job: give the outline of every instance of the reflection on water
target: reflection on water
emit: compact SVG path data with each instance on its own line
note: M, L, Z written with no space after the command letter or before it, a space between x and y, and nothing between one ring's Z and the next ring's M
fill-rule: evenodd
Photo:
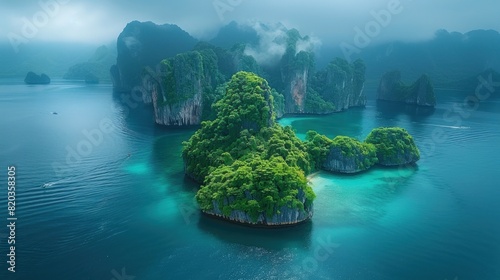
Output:
M225 242L268 249L277 250L287 248L305 248L311 246L311 240L312 222L308 221L294 226L277 228L261 228L253 227L232 223L205 215L201 215L198 224L199 229Z
M377 111L381 117L386 118L394 118L401 114L409 115L412 121L421 121L426 118L433 115L435 112L435 108L433 107L420 106L409 104L400 103L381 100L377 100L376 105Z

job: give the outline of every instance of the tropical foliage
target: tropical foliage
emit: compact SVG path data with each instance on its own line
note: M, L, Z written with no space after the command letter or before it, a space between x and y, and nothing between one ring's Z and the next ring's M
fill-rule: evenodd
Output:
M363 143L353 138L345 136L336 136L333 140L331 145L332 149L337 149L341 154L340 158L345 161L349 161L353 162L357 170L364 170L368 169L377 163L378 161L375 145L367 143Z
M312 189L306 184L305 175L312 171L312 167L306 144L296 137L290 127L282 127L275 123L274 106L272 91L265 80L252 73L246 72L237 72L227 85L224 96L213 106L218 116L212 121L204 121L200 129L184 144L183 155L187 175L204 184L196 197L203 210L207 211L213 208L214 201L220 202L226 215L235 209L249 213L254 218L265 211L267 215L281 206L287 205L303 211L305 207L298 197L300 191L306 196L306 203L311 203L314 196Z
M375 145L378 159L380 164L387 165L398 165L405 164L409 162L417 162L420 158L420 153L415 143L413 138L404 128L394 127L390 127L388 128L377 128L371 131L367 137L365 142Z

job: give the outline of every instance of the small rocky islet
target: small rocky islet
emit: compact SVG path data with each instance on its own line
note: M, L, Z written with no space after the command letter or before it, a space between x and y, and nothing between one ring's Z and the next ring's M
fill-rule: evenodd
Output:
M31 71L29 72L28 72L24 80L25 83L29 85L43 85L50 84L51 80L50 77L43 73L39 75Z

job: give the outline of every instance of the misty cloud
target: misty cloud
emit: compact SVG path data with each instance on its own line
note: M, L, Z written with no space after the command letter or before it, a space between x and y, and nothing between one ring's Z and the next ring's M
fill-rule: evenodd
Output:
M320 39L315 37L307 36L307 39L303 40L299 40L296 45L296 53L303 51L311 52L314 51L321 46L322 43L321 43Z
M245 49L245 54L248 55L253 56L260 65L272 65L277 63L281 58L284 54L286 50L286 43L287 37L285 28L281 25L277 24L273 26L265 26L260 23L256 23L252 26L259 36L259 46L250 46Z
M247 55L253 56L260 65L273 65L279 62L279 61L285 53L287 48L287 43L288 37L287 32L287 28L283 25L279 23L271 24L255 23L251 26L256 32L259 38L259 44L256 46L247 46L244 53ZM296 53L303 51L313 51L322 44L318 38L306 36L296 42Z
M214 1L185 0L181 1L155 0L144 2L127 0L121 1L73 0L39 0L13 1L1 0L0 21L0 41L9 42L9 34L21 36L27 20L33 23L37 20L41 23L35 35L29 38L29 42L44 41L65 42L106 43L114 41L127 23L134 20L176 24L198 38L207 39L215 35L217 29L233 20L240 22L254 21L265 22L281 22L288 28L296 28L304 35L311 35L322 40L323 44L328 43L352 42L356 27L362 28L372 19L372 13L385 8L392 1L398 1L403 8L401 13L393 17L390 24L372 42L392 40L419 40L431 37L437 29L446 29L452 31L465 32L475 29L493 29L500 30L498 15L500 8L500 1L495 0L463 1L445 0L437 1L423 0L419 1L403 0L358 0L354 1L336 0L327 1L321 0L301 1L297 0L281 1L248 0L238 1L218 0L219 2L231 4L230 9L224 10L222 20L214 6ZM283 48L265 36L263 44L271 47L270 52L278 55ZM47 6L59 4L59 11L47 12ZM49 15L46 24L42 13ZM310 48L306 43L298 48ZM260 53L260 46L253 51Z

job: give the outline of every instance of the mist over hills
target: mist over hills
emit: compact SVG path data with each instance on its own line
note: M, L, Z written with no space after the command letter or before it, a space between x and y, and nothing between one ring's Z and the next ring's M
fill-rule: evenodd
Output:
M410 43L400 42L388 43L368 48L358 55L367 63L367 77L376 78L377 74L397 69L401 70L409 79L414 79L423 73L427 73L438 86L454 81L462 80L478 74L487 69L500 69L500 34L493 30L474 30L464 34L456 32L449 32L445 30L439 30L433 39L428 41Z
M2 63L0 63L0 76L4 78L20 78L25 76L27 72L32 71L38 73L45 73L53 78L62 78L73 65L87 62L95 56L96 50L102 45L72 43L36 42L24 45L17 54L10 44L0 44L0 55L2 58ZM116 44L109 44L105 46L111 53L116 52ZM109 69L104 69L108 74L109 81ZM116 59L116 54L113 58Z
M366 80L375 82L387 71L400 70L403 76L411 81L426 72L437 86L445 86L454 81L463 81L488 69L500 70L500 34L493 30L473 30L466 33L451 32L444 30L437 30L434 39L415 42L404 42L400 41L369 45L350 57L346 57L339 45L322 44L323 38L304 36L301 47L315 54L315 68L323 70L334 57L347 58L352 61L360 57L366 63ZM7 78L24 77L28 71L43 72L54 78L62 78L72 66L74 73L89 71L96 73L103 80L109 80L109 68L116 54L116 43L107 44L108 56L98 63L94 62L96 50L101 46L66 43L34 43L23 45L18 54L14 52L9 44L0 44L0 53L4 61L0 65L0 76ZM288 30L282 23L264 24L256 22L249 24L241 24L233 21L221 28L215 37L208 41L212 45L229 50L237 44L245 45L245 54L253 56L261 66L270 67L273 63L277 63L286 50L286 40L284 35ZM169 24L164 26L164 36L156 37L153 46L161 47L168 44L168 49L151 49L143 59L147 65L154 65L164 58L171 57L180 52L192 49L199 40L195 38L178 26ZM127 41L132 51L135 43L126 38L118 41L120 45ZM178 42L190 42L185 46ZM128 32L133 33L133 29L129 26ZM151 28L154 29L155 24L151 23ZM134 26L134 22L128 24Z
M500 70L500 35L498 31L492 30L473 30L466 33L452 32L439 29L431 40L412 42L405 42L399 41L380 44L371 44L364 48L359 49L359 53L355 53L348 58L338 45L321 44L320 38L316 38L315 47L316 68L324 68L335 57L341 57L352 61L359 58L365 61L366 67L366 76L368 80L378 80L386 72L399 69L407 79L412 80L417 78L423 73L427 73L437 85L445 85L452 81L458 81L466 79L490 68ZM235 42L228 38L237 38L239 42L251 45L258 45L262 37L251 25L243 25L233 22L220 29L216 37L210 41L214 45L225 47ZM275 33L277 29L271 30L269 24L267 33Z

